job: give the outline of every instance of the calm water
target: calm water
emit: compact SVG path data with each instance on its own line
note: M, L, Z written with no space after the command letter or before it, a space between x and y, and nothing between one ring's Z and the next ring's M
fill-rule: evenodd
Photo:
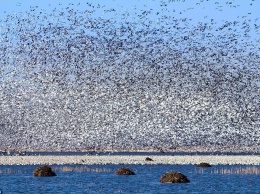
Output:
M33 177L32 172L38 166L26 165L16 165L12 166L8 165L0 165L0 193L8 194L9 193L62 193L154 193L158 194L177 193L216 193L220 194L225 193L244 193L260 194L260 166L246 165L219 165L208 168L199 168L193 165L128 165L124 166L118 165L51 165L52 169L56 172L57 177ZM191 183L183 184L163 184L159 182L160 176L169 171L178 171L186 175L189 179ZM135 176L118 176L114 174L118 168L127 166L132 169L136 174Z

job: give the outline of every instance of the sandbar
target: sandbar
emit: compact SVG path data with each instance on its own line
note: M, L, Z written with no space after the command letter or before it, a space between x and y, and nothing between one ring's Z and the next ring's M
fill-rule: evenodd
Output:
M81 164L90 165L103 164L101 165L108 164L142 164L140 165L148 164L152 164L156 165L161 164L169 165L174 164L183 164L181 165L190 164L197 164L202 162L206 162L215 165L228 165L226 164L233 165L237 164L254 165L260 165L260 155L234 155L236 156L228 155L202 155L204 156L197 155L167 156L148 156L150 155L144 156L135 156L131 155L127 156L123 156L119 155L115 156L92 156L88 155L74 156L38 156L0 156L0 165L51 165L58 164L56 165L71 164ZM149 157L153 159L153 161L145 161L145 157Z

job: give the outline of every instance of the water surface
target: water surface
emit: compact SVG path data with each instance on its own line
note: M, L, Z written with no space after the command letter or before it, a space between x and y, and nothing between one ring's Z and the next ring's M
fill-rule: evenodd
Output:
M33 177L32 172L38 166L28 165L1 165L0 168L0 193L10 194L17 193L152 193L156 194L161 193L212 193L251 193L253 194L260 193L260 167L251 165L217 165L210 168L199 168L193 165L106 165L51 165L52 169L56 172L57 177ZM181 184L163 184L159 182L160 176L169 171L177 171L186 175L189 179L191 183ZM136 174L135 176L118 176L114 174L118 168L127 166L132 169Z

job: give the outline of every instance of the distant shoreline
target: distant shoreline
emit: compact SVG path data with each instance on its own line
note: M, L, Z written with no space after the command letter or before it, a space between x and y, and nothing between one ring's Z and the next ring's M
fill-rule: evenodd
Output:
M202 162L206 162L215 165L227 165L225 164L233 165L237 164L252 165L260 165L260 156L247 155L243 156L239 155L234 156L222 155L215 156L211 155L205 155L201 156L197 155L169 156L142 155L135 156L131 155L125 156L120 155L114 156L93 156L85 155L83 156L0 156L0 165L49 165L78 164L93 165L98 164L102 165L109 164L118 164L122 165L133 164L142 164L140 165L149 164L169 164L167 165L174 164L197 164ZM145 157L149 157L153 159L153 161L145 161Z

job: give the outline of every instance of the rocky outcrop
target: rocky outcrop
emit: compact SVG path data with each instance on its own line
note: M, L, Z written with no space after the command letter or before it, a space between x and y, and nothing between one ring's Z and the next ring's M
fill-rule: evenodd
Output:
M56 176L56 175L49 166L42 166L37 168L36 168L33 173L34 176Z
M160 181L162 183L186 183L190 182L186 176L181 173L177 172L169 172L165 173L161 178Z
M127 168L120 168L116 171L116 175L135 175L135 174L131 169Z
M197 167L210 167L212 166L208 163L203 162L198 164L197 163Z
M146 157L145 161L153 161L153 159L149 157Z

